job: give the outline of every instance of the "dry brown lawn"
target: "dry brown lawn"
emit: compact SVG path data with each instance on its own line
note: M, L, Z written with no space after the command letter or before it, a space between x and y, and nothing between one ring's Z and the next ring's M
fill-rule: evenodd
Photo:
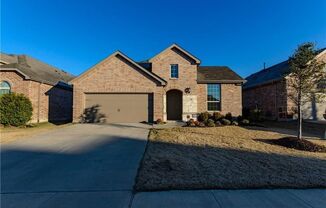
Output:
M299 188L326 187L326 153L319 153L300 151L266 143L265 140L282 138L284 135L272 132L249 129L235 126L225 126L227 127L205 128L188 128L190 127L155 130L152 130L149 137L149 141L136 179L135 190L140 191L176 189L200 189L219 188L226 189L249 188L286 188L284 187ZM326 145L326 141L319 141L318 144Z
M19 139L26 139L27 137L42 133L58 128L65 126L70 124L67 124L57 125L50 123L45 122L47 123L41 123L36 125L32 127L1 127L0 130L0 142L1 144L8 143L15 141Z

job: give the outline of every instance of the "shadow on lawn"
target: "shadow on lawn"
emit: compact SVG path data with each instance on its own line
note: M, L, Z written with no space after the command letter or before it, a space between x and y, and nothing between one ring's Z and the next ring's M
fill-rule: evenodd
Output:
M255 129L265 131L271 131L284 134L288 134L294 136L298 135L297 134L296 129L297 131L297 121L293 120L295 121L265 121L261 123L261 124L265 126L267 128L253 127L245 127L248 128ZM316 137L323 138L326 129L326 125L322 123L316 123L304 121L303 124L303 134L307 136L312 136Z
M230 189L263 188L309 188L326 187L326 154L324 159L301 156L283 155L265 152L249 151L244 150L214 147L208 146L204 147L196 146L179 145L159 142L149 142L142 162L138 174L135 186L135 190L140 191L149 191L179 189Z
M1 193L35 192L97 190L111 190L132 189L138 168L137 180L134 187L136 191L145 191L175 189L201 189L220 188L224 189L247 188L269 188L284 187L299 188L326 187L326 160L308 157L297 157L259 152L251 152L243 150L209 147L189 146L177 144L150 142L141 162L141 157L146 145L146 141L131 137L127 138L117 136L112 139L105 139L107 135L95 138L93 143L76 146L72 152L45 148L38 150L25 147L3 147L1 153ZM134 150L138 154L131 154Z

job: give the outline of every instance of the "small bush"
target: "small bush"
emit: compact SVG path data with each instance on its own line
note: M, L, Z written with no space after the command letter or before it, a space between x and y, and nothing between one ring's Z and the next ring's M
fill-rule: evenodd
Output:
M222 126L222 123L220 121L216 121L215 124L215 126Z
M230 125L231 123L231 121L227 119L223 118L225 119L221 119L221 123L224 125Z
M163 123L162 118L161 120L160 118L156 120L155 123L156 124L164 124L164 121Z
M232 125L238 126L238 122L236 121L232 121Z
M239 115L237 118L237 122L239 123L244 119L243 116Z
M202 112L204 113L200 113L198 116L198 121L203 122L205 122L206 124L207 121L211 116L212 115L207 112Z
M248 119L243 119L241 122L242 124L247 125L250 123Z
M207 122L207 126L210 127L215 127L215 124L213 119L208 119Z
M187 122L187 126L193 127L196 126L195 123L194 119L189 119Z
M233 119L232 114L230 112L225 115L225 119L229 120L230 121Z
M22 94L10 93L12 94L5 94L1 96L0 97L0 123L6 126L9 125L15 126L19 126L26 125L27 122L31 119L33 110L31 102L27 97Z
M219 112L214 112L212 118L216 121L218 121L222 119L223 117L224 119L224 115Z
M201 122L199 122L198 125L198 127L205 127L205 123Z

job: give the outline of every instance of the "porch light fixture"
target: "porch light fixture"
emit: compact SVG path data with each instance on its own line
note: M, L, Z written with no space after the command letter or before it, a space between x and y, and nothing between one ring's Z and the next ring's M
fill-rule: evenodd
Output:
M187 94L189 94L191 91L190 87L186 87L188 88L185 88L184 92Z

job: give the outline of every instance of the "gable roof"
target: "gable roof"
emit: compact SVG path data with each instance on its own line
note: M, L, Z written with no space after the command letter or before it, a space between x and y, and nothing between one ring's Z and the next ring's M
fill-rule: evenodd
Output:
M0 70L3 71L15 71L23 75L27 79L52 85L55 85L59 83L68 83L74 76L66 72L55 67L49 65L36 59L26 55L21 55L7 54L1 52L0 61L2 64Z
M117 51L112 54L87 70L83 73L74 79L69 82L73 83L81 78L92 71L98 66L104 62L105 61L113 57L121 57L127 61L131 64L136 67L149 76L160 83L162 85L166 85L167 82L163 79L157 75L150 71L146 69L137 63L127 56L121 52L119 51Z
M163 53L168 50L176 49L183 53L183 54L187 56L194 61L195 64L200 64L200 60L198 58L191 54L187 51L176 44L175 43L173 44L156 55L148 60L148 62L152 62L153 59Z
M244 83L245 81L244 79L228 67L226 66L199 66L197 72L197 83L217 83L215 82L224 83Z
M244 89L246 89L258 86L263 84L267 84L272 82L281 80L284 77L289 73L290 69L288 60L282 62L265 69L262 70L251 75L246 78L247 81L245 85L244 84Z
M243 87L245 89L252 88L257 86L266 84L281 80L283 78L289 74L290 72L289 60L287 60L280 63L274 65L265 69L259 71L247 77L246 78L247 82L246 83ZM318 51L318 55L315 57L317 58L323 54L326 53L326 48L325 48Z

